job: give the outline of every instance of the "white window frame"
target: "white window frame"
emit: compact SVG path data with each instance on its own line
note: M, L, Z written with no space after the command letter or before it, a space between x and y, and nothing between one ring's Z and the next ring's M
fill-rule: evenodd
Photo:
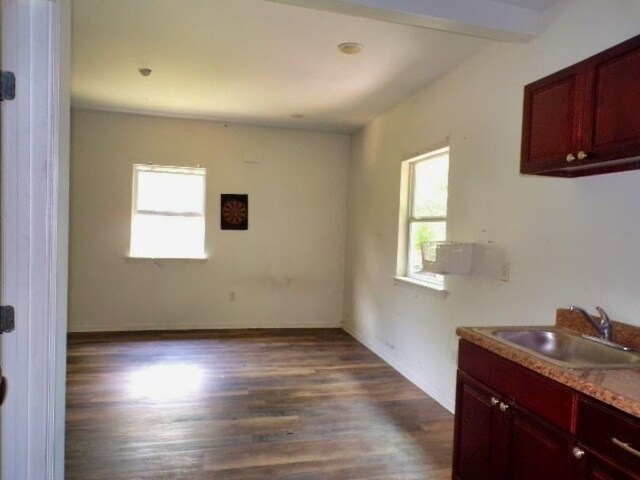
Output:
M435 290L445 291L445 276L435 274L417 274L412 272L410 264L412 244L411 231L412 224L429 222L433 223L440 222L445 224L445 232L448 221L448 207L446 216L428 216L420 217L414 216L415 188L415 166L420 163L429 161L446 153L449 158L450 150L449 146L436 148L424 154L403 161L403 169L402 182L404 186L403 191L406 195L401 205L401 214L399 242L400 247L398 258L398 274L396 278L410 281ZM447 187L447 204L449 196Z
M152 164L133 164L132 204L130 246L130 258L137 258L179 259L207 259L205 250L206 238L206 167L191 167L171 166ZM153 216L182 217L202 217L205 231L205 238L203 238L203 247L202 254L194 255L167 256L157 257L135 254L131 253L131 247L133 236L134 220L137 215L142 216L148 215ZM140 172L153 172L203 176L203 190L201 212L190 211L139 210L137 207L138 199L138 181Z

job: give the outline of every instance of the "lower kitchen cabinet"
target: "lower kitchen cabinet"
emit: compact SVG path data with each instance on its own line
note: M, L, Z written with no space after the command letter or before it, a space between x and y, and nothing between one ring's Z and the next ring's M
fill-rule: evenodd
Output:
M482 480L496 477L501 455L500 447L502 440L500 420L500 411L496 409L498 395L461 372L458 377L456 417L455 456L456 454L454 473L456 479L473 480Z
M640 420L588 398L578 392L470 343L463 340L460 344L455 423L453 479L461 480L640 480L640 456L636 456L634 442L640 443Z
M571 443L569 439L527 412L511 407L505 414L509 420L507 424L507 437L505 443L505 457L506 473L499 478L513 480L565 480L571 477L573 462L571 456Z
M578 445L576 452L577 456L582 457L577 461L580 464L578 478L581 480L637 480L638 477L624 471L597 457L594 453L587 450Z
M577 403L577 419L576 436L580 442L578 456L583 464L583 479L612 479L621 480L636 479L640 477L640 421L614 409L587 398L580 397Z
M570 455L570 440L526 411L507 401L494 391L462 372L458 373L458 391L456 411L456 426L454 470L454 478L461 480L541 480L565 480L570 477L573 462Z

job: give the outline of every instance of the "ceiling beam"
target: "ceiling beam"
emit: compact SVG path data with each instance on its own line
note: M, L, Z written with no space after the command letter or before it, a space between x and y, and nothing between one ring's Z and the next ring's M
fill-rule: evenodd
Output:
M491 0L266 0L278 3L368 18L417 27L427 28L502 41L524 42L539 34L540 12Z

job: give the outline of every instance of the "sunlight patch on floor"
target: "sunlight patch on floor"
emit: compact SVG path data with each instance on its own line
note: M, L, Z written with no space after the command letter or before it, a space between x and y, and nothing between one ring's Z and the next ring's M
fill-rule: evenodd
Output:
M202 368L193 364L180 364L171 363L167 364L157 364L141 368L130 372L127 384L128 393L134 398L142 398L160 402L183 398L198 391L203 383L204 372Z

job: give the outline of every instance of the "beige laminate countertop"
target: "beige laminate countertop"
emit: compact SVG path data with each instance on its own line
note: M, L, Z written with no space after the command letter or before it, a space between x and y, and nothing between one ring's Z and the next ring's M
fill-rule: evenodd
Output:
M459 337L529 369L541 374L591 397L634 416L640 418L640 369L583 369L577 370L564 368L543 360L536 356L472 328L459 327L456 332ZM559 327L548 327L552 329L562 329Z

